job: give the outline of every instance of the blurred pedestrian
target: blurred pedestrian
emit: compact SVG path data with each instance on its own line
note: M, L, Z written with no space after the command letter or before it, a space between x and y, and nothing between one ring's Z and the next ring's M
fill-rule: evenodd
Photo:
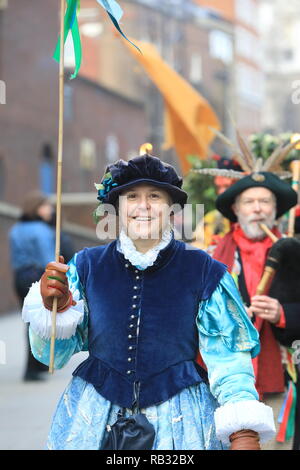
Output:
M35 282L39 280L47 264L55 258L55 233L53 228L50 224L53 217L53 208L47 197L38 190L34 190L26 195L23 202L22 211L19 221L13 226L9 234L11 261L12 268L14 273L14 285L21 307L31 285ZM31 352L28 339L28 329L26 335L27 346L26 361L24 376L24 381L39 380L45 378L41 373L48 370L46 366L42 364L34 358Z

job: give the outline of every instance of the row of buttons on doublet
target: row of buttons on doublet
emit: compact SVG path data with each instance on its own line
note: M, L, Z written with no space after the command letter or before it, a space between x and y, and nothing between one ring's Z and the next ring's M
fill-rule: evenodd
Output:
M128 350L132 355L128 356L127 360L129 364L133 364L135 361L135 356L134 352L136 351L138 335L138 323L140 303L141 300L140 293L142 279L142 275L139 270L135 269L134 272L134 283L133 288L132 303L131 307L129 327L128 342ZM129 375L135 373L135 369L130 369L125 372ZM131 265L126 262L125 267L128 269Z

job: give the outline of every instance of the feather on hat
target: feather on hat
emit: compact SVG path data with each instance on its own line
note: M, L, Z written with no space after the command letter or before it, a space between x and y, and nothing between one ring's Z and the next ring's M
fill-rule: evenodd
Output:
M286 179L292 176L290 172L284 171L279 167L289 153L300 141L299 139L287 144L282 144L275 148L271 155L265 160L259 157L256 157L249 147L247 142L238 130L236 128L236 134L238 146L233 143L223 134L219 131L213 128L210 128L224 143L232 149L232 154L231 158L237 161L243 171L239 171L211 168L193 169L192 172L214 176L224 176L236 179L241 179L246 176L253 173L268 172L274 173L281 179Z

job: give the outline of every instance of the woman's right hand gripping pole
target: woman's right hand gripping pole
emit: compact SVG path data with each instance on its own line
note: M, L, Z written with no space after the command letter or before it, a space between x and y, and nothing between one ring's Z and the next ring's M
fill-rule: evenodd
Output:
M40 285L41 293L44 305L48 310L52 310L53 301L54 297L57 297L57 312L61 313L65 311L70 307L76 305L76 303L73 299L72 294L69 289L68 280L66 274L69 269L68 265L64 264L64 257L60 255L58 263L54 261L47 264L45 272L42 276Z

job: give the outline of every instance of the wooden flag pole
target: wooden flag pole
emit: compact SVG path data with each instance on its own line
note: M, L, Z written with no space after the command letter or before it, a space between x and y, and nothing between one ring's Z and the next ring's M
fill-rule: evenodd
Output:
M56 239L55 258L56 262L59 262L60 248L61 224L61 205L62 183L62 169L63 147L64 112L64 40L65 28L64 24L65 8L65 0L61 0L60 23L60 53L59 76L59 122L58 145L57 176L57 190L56 213ZM53 374L54 370L54 359L55 349L56 327L57 303L57 298L54 296L52 311L52 324L50 348L50 352L49 373Z

